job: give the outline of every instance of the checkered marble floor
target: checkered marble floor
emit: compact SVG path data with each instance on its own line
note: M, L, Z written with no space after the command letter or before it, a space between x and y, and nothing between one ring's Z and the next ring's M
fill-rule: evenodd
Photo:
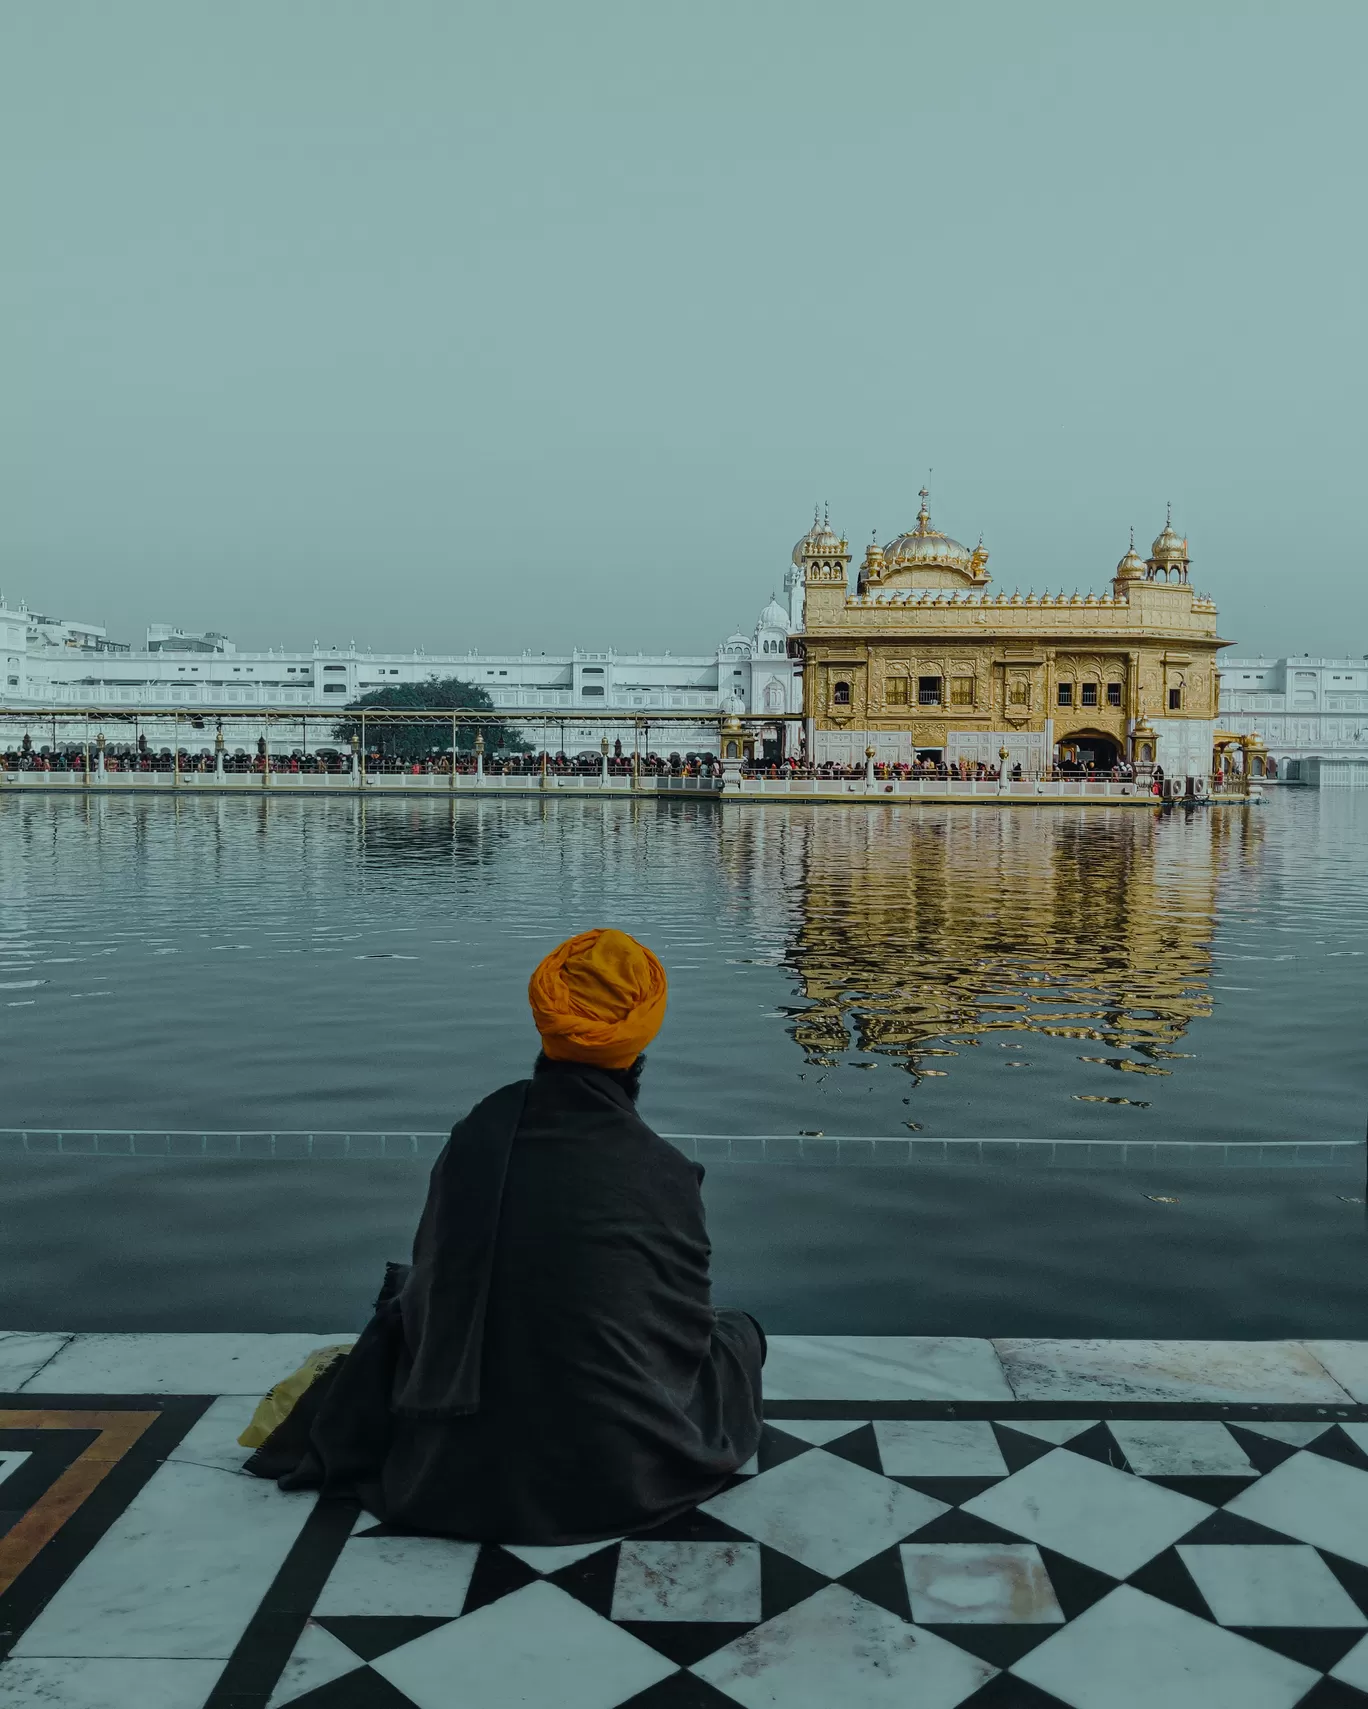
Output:
M234 1437L255 1393L196 1399L157 1393L147 1349L124 1351L145 1392L102 1399L111 1432L157 1446L137 1481L128 1447L127 1489L6 1632L4 1610L24 1588L24 1571L0 1599L0 1709L513 1709L956 1709L1325 1709L1368 1704L1368 1364L1361 1344L1340 1343L1321 1360L1296 1343L1200 1350L1193 1344L923 1344L827 1340L775 1348L776 1393L758 1455L714 1498L649 1534L560 1548L481 1545L395 1533L349 1504L288 1495L242 1475ZM26 1382L0 1417L0 1511L8 1482L34 1497L37 1431L7 1435L25 1405L52 1430L90 1431L95 1395L62 1387L57 1355L47 1381ZM71 1358L70 1382L97 1374L96 1349ZM30 1564L39 1579L61 1533Z

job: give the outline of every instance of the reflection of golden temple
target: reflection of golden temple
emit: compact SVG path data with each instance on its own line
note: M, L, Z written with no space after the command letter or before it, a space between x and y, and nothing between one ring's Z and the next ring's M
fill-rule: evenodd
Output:
M768 867L782 842L785 887L797 886L799 902L784 958L797 975L809 1007L795 1013L793 1034L812 1059L826 1061L854 1049L901 1058L913 1074L932 1071L929 1060L996 1035L1024 1032L1080 1041L1082 1059L1126 1072L1167 1074L1161 1064L1195 1019L1210 1015L1211 942L1218 885L1225 865L1241 869L1263 828L1259 822L1208 814L1190 821L1115 811L1104 820L1049 814L1014 815L982 810L931 815L906 812L891 826L885 809L822 815L795 808L767 827L748 816L727 835L732 858ZM1135 1060L1102 1055L1124 1048Z

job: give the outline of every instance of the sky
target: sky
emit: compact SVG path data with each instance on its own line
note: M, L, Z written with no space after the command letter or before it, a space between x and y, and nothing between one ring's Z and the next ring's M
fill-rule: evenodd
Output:
M1000 588L1103 588L1134 529L1143 551L1172 510L1236 653L1368 654L1362 512L1368 223L1363 217L1368 9L1361 4L1040 4L690 0L690 5L362 0L10 0L0 23L0 590L51 614L101 621L135 643L149 620L223 629L244 645L362 644L433 651L709 650L734 627L750 629L820 501L855 553L912 525L926 481L934 524L971 545L982 532Z

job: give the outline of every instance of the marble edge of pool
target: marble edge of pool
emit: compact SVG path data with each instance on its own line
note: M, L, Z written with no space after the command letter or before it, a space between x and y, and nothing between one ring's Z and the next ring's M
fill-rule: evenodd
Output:
M986 1339L926 1336L770 1336L765 1395L773 1401L1127 1401L1253 1404L1368 1404L1368 1340L1251 1341ZM259 1396L291 1371L317 1346L353 1340L357 1331L269 1333L70 1333L0 1329L0 1394L158 1394Z

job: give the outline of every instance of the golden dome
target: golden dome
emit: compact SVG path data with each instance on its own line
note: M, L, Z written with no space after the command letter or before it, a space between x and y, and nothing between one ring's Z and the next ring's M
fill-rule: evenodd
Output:
M974 554L960 542L932 528L927 507L928 489L922 488L919 495L922 501L915 526L884 546L884 557L889 569L928 567L949 567L970 575L975 575Z
M846 543L830 528L828 516L824 508L819 517L819 507L815 507L813 526L795 545L792 555L792 564L801 566L805 559L838 556L844 552Z
M1116 567L1116 578L1140 578L1144 576L1147 566L1135 549L1133 526L1130 532L1130 544L1126 553Z
M1152 560L1164 563L1180 563L1186 560L1188 555L1186 539L1178 535L1171 527L1171 505L1169 505L1164 528L1158 537L1153 541L1151 553Z

